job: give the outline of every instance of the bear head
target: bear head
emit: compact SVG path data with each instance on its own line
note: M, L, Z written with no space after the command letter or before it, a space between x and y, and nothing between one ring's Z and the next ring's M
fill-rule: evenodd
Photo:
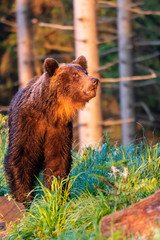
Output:
M48 73L49 77L50 77L51 85L57 86L57 92L65 97L70 97L73 101L77 102L78 101L86 102L90 100L92 98L96 96L96 92L99 80L96 78L88 75L87 68L87 61L85 57L84 56L80 56L70 64L59 64L55 59L51 58L47 58L44 63L44 71Z
M44 63L44 71L48 74L50 81L50 90L51 94L56 91L56 93L57 101L61 102L63 105L63 107L70 105L74 109L73 113L77 110L82 109L89 100L96 96L96 92L98 85L99 80L96 78L88 75L87 68L87 61L85 57L84 56L80 56L75 60L72 63L66 64L65 63L59 64L55 59L51 58L47 58Z

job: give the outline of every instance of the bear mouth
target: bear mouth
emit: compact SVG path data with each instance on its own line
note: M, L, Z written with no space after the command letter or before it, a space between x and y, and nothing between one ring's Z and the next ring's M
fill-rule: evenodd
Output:
M89 98L90 96L93 97L97 95L96 94L97 87L93 86L95 87L91 87L93 88L87 90L87 91L84 92L86 96L87 95ZM94 96L92 96L92 95L93 95Z

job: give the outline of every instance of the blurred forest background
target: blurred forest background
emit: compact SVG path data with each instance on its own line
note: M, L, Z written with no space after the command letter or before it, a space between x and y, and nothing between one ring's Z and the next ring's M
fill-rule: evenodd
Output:
M136 138L141 139L144 134L149 141L158 141L160 132L160 34L160 7L159 0L136 0L131 3L129 0L119 1L124 4L129 3L131 7L125 10L130 13L131 21L125 20L131 25L130 40L131 58L129 62L132 74L121 76L120 61L120 49L118 46L120 39L120 31L124 29L120 24L121 17L118 13L117 1L113 0L109 1L96 1L96 8L97 45L99 58L99 67L97 70L101 80L101 107L103 122L103 132L108 131L110 137L113 142L118 141L121 145L121 138L122 114L120 104L122 96L120 93L120 81L119 77L126 77L133 76L133 78L128 79L122 83L132 82L132 92L134 96L135 119L131 116L134 120L136 124ZM32 55L33 57L31 67L34 75L40 75L42 72L42 66L43 62L46 57L52 57L56 59L60 62L71 62L75 57L74 16L73 0L33 0L29 2L28 14L30 26L29 27L31 34ZM16 16L16 2L12 0L1 0L0 9L0 105L0 112L6 115L11 98L18 90L20 83L18 73L17 27ZM77 124L75 119L75 138L77 138Z

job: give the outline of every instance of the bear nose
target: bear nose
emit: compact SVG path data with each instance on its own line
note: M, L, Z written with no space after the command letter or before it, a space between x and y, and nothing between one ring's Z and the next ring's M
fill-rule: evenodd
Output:
M92 78L91 80L94 85L98 85L99 80L96 78Z

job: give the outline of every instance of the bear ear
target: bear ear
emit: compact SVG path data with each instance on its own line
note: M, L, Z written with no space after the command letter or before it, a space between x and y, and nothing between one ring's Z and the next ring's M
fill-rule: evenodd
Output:
M59 66L58 62L54 59L52 58L49 58L45 59L43 66L44 70L45 71L50 75L48 76L53 76L53 75L55 71Z
M85 57L83 56L78 57L76 60L73 61L74 64L78 64L79 65L86 70L87 70L87 61Z

